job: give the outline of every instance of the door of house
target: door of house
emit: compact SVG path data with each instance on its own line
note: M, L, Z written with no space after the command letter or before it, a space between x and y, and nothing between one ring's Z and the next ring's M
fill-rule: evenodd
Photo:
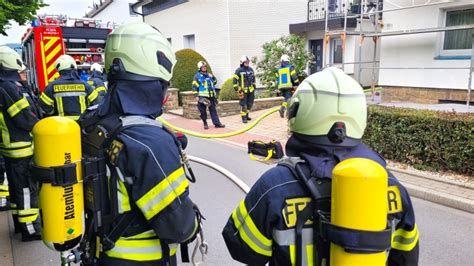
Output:
M310 67L310 74L312 74L321 70L323 65L323 41L324 40L321 39L317 40L310 40L309 47L310 45L310 50L314 56L314 60Z

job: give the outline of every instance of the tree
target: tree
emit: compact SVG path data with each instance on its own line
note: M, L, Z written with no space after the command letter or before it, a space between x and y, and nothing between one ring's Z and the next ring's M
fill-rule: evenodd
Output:
M306 50L305 43L305 39L296 35L288 35L272 41L262 44L263 53L263 57L260 61L258 58L253 58L252 61L256 65L257 77L264 86L268 89L274 88L276 85L276 81L275 74L277 73L277 69L280 65L280 58L283 54L287 54L290 58L290 64L295 67L301 82L307 75L305 72L310 63L314 60L314 56L310 52Z
M0 34L6 35L5 31L10 25L10 20L15 20L18 24L23 25L35 18L36 11L42 7L47 6L43 1L39 0L0 0Z

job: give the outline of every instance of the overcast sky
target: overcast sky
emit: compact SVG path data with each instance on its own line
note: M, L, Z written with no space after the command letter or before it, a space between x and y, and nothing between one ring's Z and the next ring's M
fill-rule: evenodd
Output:
M88 6L92 6L93 0L44 0L45 3L49 5L49 6L43 8L38 11L37 14L63 14L73 18L83 17L88 7ZM25 26L20 26L16 23L12 23L11 27L6 31L9 36L0 35L0 44L9 43L20 43L21 37L25 32L29 25ZM99 0L95 1L99 3Z

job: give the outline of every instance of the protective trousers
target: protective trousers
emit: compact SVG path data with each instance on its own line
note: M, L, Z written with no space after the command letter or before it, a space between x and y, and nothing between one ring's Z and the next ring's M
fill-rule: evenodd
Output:
M254 92L250 92L242 94L244 95L242 99L240 99L239 103L241 108L240 113L241 117L248 117L249 112L252 108L254 101L255 96Z
M285 88L280 90L281 94L284 98L284 100L282 104L281 103L281 108L280 110L284 111L282 112L286 111L288 104L288 102L292 95L292 88Z
M217 103L215 98L211 97L212 98L206 98L208 99L210 103L209 106L207 106L203 103L202 102L198 102L197 106L200 113L200 117L205 123L207 120L207 109L209 109L209 114L210 112L211 119L214 125L219 125L221 124L219 119L216 107Z
M21 158L14 158L4 157L7 176L9 182L9 186L12 214L16 231L22 232L22 236L27 236L39 233L40 231L38 201L38 190L36 184L32 182L29 170L29 167L32 156L29 156Z
M0 211L4 211L9 209L9 190L8 186L5 181L5 163L3 157L0 156Z

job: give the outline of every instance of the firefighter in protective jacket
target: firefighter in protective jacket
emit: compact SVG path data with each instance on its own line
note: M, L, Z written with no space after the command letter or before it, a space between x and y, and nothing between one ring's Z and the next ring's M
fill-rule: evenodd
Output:
M314 201L304 184L302 184L288 167L279 165L266 172L256 183L245 198L233 212L223 231L223 236L230 253L235 260L248 264L293 265L298 261L303 265L321 265L329 260L329 243L316 240L325 238L313 235L313 217L303 225L301 243L295 243L295 226L304 208L315 208L323 213L331 211L329 206L315 206ZM357 82L336 68L328 68L307 78L299 87L291 99L288 113L289 129L292 134L287 143L286 150L288 156L301 158L308 169L308 174L328 183L330 197L330 180L333 168L341 161L351 158L364 158L371 159L385 168L386 164L382 157L360 142L366 126L366 104L364 92ZM388 222L392 229L391 246L388 250L387 265L417 265L419 232L415 221L414 210L407 191L391 173L389 173L388 205ZM295 244L301 245L302 256L296 260Z
M107 89L105 83L105 76L103 72L103 68L100 64L96 63L93 63L90 68L91 72L88 80L87 83L93 87L95 91L97 91L99 95L97 101L100 102L100 101L105 95L107 91Z
M174 135L167 131L155 118L162 114L162 106L176 61L175 56L168 42L158 30L140 21L120 26L109 34L105 51L105 65L108 75L109 89L102 103L89 109L79 121L83 130L83 138L94 137L95 130L120 126L107 137L105 147L107 154L106 161L111 173L111 180L115 177L116 183L109 183L108 187L116 187L116 201L111 203L119 211L111 226L112 231L121 217L127 217L132 212L136 212L137 216L127 227L110 249L105 248L104 239L100 239L102 248L98 248L99 265L176 265L175 255L179 244L191 240L199 230L199 216L196 208L190 198L188 188L189 184L181 158L181 150Z
M288 105L288 102L291 97L295 87L298 86L299 82L300 82L295 69L290 63L290 59L288 55L282 55L280 61L281 61L281 65L277 70L276 76L278 89L279 89L281 94L284 98L284 100L279 111L281 117L283 118Z
M255 95L254 91L255 89L255 76L254 71L249 65L250 61L247 56L242 56L240 60L240 66L236 70L233 77L233 88L238 92L240 101L239 102L241 108L240 113L243 123L247 123L248 120L251 120L249 113L253 106Z
M76 121L87 108L87 107L95 104L99 94L98 90L93 88L85 82L81 80L77 72L77 67L76 63L72 57L68 55L61 55L54 64L60 74L59 78L48 84L44 91L40 97L40 105L47 115L55 115L68 117Z
M28 101L21 92L19 71L23 69L23 64L20 55L10 48L4 46L0 48L0 126L2 133L2 137L0 141L0 153L4 157L6 170L9 183L9 191L11 203L11 208L16 232L21 232L23 241L40 240L39 223L39 215L37 189L36 185L32 182L29 170L30 162L33 154L32 141L30 133L34 125L38 120L32 112ZM2 193L6 192L2 185Z

